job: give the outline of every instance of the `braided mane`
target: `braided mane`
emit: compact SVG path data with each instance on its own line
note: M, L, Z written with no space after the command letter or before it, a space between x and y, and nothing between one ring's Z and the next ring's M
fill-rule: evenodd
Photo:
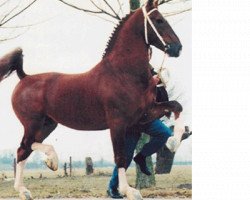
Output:
M103 58L108 55L108 54L112 49L114 45L117 38L118 34L121 29L121 28L124 24L134 12L132 12L128 14L123 18L122 18L114 29L110 37L109 36L109 40L107 44L104 52L102 58Z

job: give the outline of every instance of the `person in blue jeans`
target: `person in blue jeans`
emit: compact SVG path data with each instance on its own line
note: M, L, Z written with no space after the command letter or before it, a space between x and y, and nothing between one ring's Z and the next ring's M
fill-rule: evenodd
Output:
M163 147L167 141L169 137L173 135L172 130L163 123L159 118L153 121L139 127L132 128L127 131L126 140L127 165L126 168L127 169L132 161L135 149L142 132L147 133L150 137L150 141L144 145L141 151L134 157L134 161L139 165L141 172L147 175L151 175L151 174L147 167L146 162L146 157L150 156L155 153ZM107 192L109 197L119 199L123 198L121 194L119 193L118 188L119 181L118 178L118 169L116 165L113 172L108 188ZM161 83L160 79L158 83L159 84L156 90L156 101L161 102L168 101L168 94L165 88ZM156 75L152 67L151 71L152 75ZM138 132L138 128L141 130ZM170 112L166 115L171 114Z

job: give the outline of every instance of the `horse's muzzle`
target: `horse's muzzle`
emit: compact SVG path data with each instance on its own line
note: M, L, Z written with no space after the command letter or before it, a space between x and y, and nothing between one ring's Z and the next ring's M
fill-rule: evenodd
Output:
M182 45L179 43L170 43L172 44L167 44L165 48L165 52L171 57L177 57L179 56L182 49Z

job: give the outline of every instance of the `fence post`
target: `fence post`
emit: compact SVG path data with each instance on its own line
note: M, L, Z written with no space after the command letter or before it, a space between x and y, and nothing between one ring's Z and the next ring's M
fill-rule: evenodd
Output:
M72 175L72 157L70 155L70 161L69 165L70 171L70 178Z
M67 171L67 163L65 161L64 166L64 176L67 177L68 176Z
M16 159L15 157L13 162L14 174L14 178L16 178Z
M88 175L92 174L94 170L93 167L93 162L91 157L87 157L85 158L86 170L86 175Z

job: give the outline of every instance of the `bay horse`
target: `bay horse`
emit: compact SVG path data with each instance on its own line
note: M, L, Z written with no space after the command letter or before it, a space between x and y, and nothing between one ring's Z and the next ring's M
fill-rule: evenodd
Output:
M125 169L126 163L125 140L127 130L137 124L143 118L143 122L151 120L164 114L165 111L171 111L178 115L182 110L181 105L177 102L173 101L158 103L155 100L155 90L156 84L151 74L149 66L148 50L151 44L173 57L178 57L182 47L179 39L170 26L157 9L157 1L149 0L145 6L131 13L124 18L116 28L108 44L102 59L96 66L86 73L76 74L66 74L53 72L33 75L27 75L23 69L23 62L22 49L17 49L0 59L0 80L5 78L15 71L20 79L12 95L12 104L16 115L24 127L24 134L20 146L17 151L17 169L14 187L19 193L22 199L32 199L31 192L23 185L23 172L26 161L32 151L39 150L47 155L46 165L53 170L57 170L58 166L58 158L53 146L42 144L43 140L56 128L58 123L77 130L99 130L110 129L111 138L112 142L115 162L118 167L119 175L119 186L120 192L125 194L129 200L138 199L142 199L139 191L129 186L126 177ZM145 113L148 113L145 120Z

